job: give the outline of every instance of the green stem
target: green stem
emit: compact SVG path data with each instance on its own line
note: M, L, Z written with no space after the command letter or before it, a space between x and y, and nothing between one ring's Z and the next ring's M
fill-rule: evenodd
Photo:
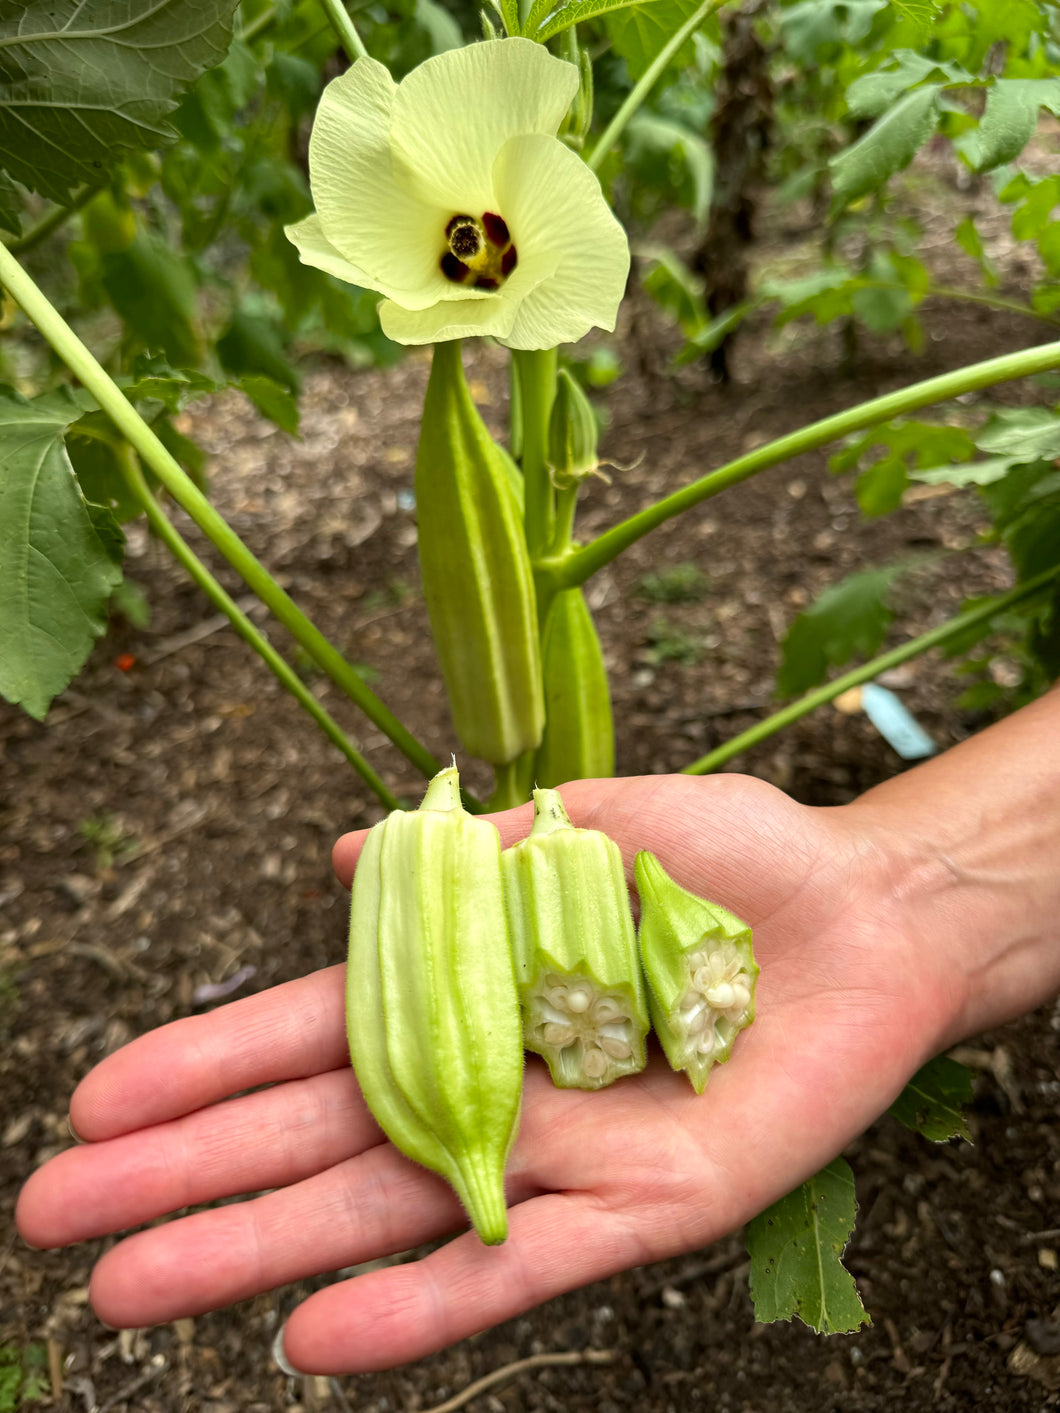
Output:
M684 768L683 773L699 775L712 772L735 756L749 749L822 705L934 647L942 644L975 626L994 617L1033 595L1060 576L1060 566L1054 566L1004 594L954 617L941 625L814 690Z
M533 750L524 753L505 765L499 765L494 768L494 789L487 806L488 811L500 811L516 807L527 802L530 796L534 755Z
M551 349L529 351L515 350L512 355L519 379L522 435L522 463L525 499L524 518L528 550L532 559L545 553L552 540L555 513L554 492L548 466L549 421L555 394L557 350Z
M282 684L308 713L326 736L342 753L387 809L401 808L399 802L337 724L293 670L243 612L192 550L163 511L147 485L131 447L124 442L115 447L126 482L144 510L152 530L216 607L229 618L237 634L253 648Z
M560 559L538 561L534 567L540 581L550 581L557 588L579 586L637 540L677 514L762 471L851 434L968 392L1060 367L1060 342L1053 342L963 367L871 400L793 432L732 461L621 522L589 544Z
M331 22L351 63L362 57L367 57L367 51L348 13L342 0L320 0Z
M1004 297L955 287L931 284L923 292L922 299L935 297L982 305L989 308L1024 316L1055 327L1060 326L1060 317ZM908 290L908 286L898 281L889 281L867 277L859 277L856 282L855 289L871 289Z
M251 21L243 26L239 37L243 43L249 44L273 24L277 17L277 9L275 5L268 5Z
M23 255L39 245L64 224L69 218L83 207L101 188L97 185L88 184L79 189L68 204L64 206L58 206L48 213L35 225L18 238L8 243L7 249L12 256Z
M353 668L296 605L207 500L129 402L94 357L5 248L0 245L0 284L4 285L65 364L91 394L166 489L331 680L342 689L425 777L432 777L441 767L365 684Z
M727 0L704 0L695 12L668 41L627 96L586 160L590 170L597 171L633 116L646 99L673 56L702 23L708 17L722 6Z

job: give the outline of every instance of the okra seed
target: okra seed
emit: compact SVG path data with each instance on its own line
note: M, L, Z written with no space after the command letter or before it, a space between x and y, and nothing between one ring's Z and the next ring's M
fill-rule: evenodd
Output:
M615 1060L628 1060L632 1053L630 1045L624 1041L606 1036L602 1036L599 1044L609 1057Z
M590 992L586 988L578 987L570 990L567 999L567 1004L572 1013L581 1014L588 1009L592 999Z
M720 1010L726 1010L734 1004L736 997L736 992L734 987L731 983L723 981L709 987L705 992L705 996L710 1005Z
M550 1022L543 1027L543 1038L545 1043L562 1048L572 1043L577 1036L573 1026Z
M706 1055L711 1054L715 1047L715 1034L712 1026L696 1039L696 1050L701 1054Z
M608 1069L608 1057L600 1047L587 1047L583 1059L583 1069L586 1076L592 1079L601 1079Z

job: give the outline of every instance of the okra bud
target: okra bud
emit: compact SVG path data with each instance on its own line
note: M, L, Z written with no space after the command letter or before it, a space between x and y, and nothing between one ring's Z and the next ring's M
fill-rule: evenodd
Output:
M558 591L548 610L542 634L542 655L546 709L545 729L534 763L535 777L542 786L554 786L573 779L609 777L614 773L614 735L608 679L600 642L581 587Z
M419 555L425 599L456 732L468 751L494 765L504 765L539 744L543 727L544 707L536 602L532 572L518 508L510 460L490 435L469 394L457 341L436 345L424 406L415 477Z
M753 957L751 929L728 911L679 887L650 852L640 851L635 858L635 877L641 904L639 939L640 955L647 983L652 1024L673 1070L686 1071L697 1093L702 1093L713 1065L729 1059L736 1034L753 1021L755 984L759 971Z
M523 1008L524 1046L544 1057L556 1086L597 1090L644 1067L648 1014L621 854L616 844L600 831L574 828L556 790L534 789L535 820L529 836L502 854L517 976Z
M434 777L417 812L395 811L369 831L353 880L347 979L347 1030L352 1063L367 1105L387 1136L408 1157L446 1178L454 1188L484 1244L497 1244L508 1235L503 1172L518 1123L523 1065L520 1018L503 891L497 828L460 808L458 773L454 766Z

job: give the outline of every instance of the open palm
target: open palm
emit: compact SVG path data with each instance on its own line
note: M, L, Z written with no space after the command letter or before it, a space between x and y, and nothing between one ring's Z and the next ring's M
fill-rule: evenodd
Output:
M879 1114L943 1038L940 1018L949 1015L942 965L903 931L878 841L854 829L845 809L807 809L754 778L669 776L575 783L562 791L574 824L605 829L621 846L628 870L638 848L650 848L679 883L728 907L753 925L760 972L756 1021L700 1096L655 1053L644 1073L596 1094L554 1089L541 1062L529 1060L520 1134L507 1171L511 1237L502 1247L487 1248L469 1231L422 1259L339 1282L310 1297L291 1317L284 1336L287 1358L302 1371L339 1373L384 1368L419 1357L574 1286L703 1245L734 1229L825 1164ZM29 1180L18 1204L19 1229L36 1246L58 1246L128 1228L186 1207L246 1193L265 1193L133 1234L109 1250L94 1270L91 1292L96 1312L112 1325L144 1326L226 1305L277 1285L406 1250L462 1227L464 1214L444 1182L405 1159L384 1139L362 1102L345 1050L343 967L334 967L148 1034L106 1059L78 1086L71 1121L84 1143L52 1160ZM507 845L529 830L530 810L495 817ZM364 835L349 835L336 846L336 867L348 879Z

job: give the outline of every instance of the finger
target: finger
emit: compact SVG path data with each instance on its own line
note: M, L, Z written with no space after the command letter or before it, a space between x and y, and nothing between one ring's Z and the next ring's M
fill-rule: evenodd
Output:
M283 1330L284 1357L299 1371L338 1374L386 1369L417 1359L517 1315L551 1297L641 1262L646 1257L634 1230L588 1194L546 1194L510 1210L510 1237L502 1246L486 1247L470 1232L417 1262L390 1267L335 1284L309 1298L294 1311Z
M807 827L811 812L763 781L747 776L729 774L708 778L668 775L573 781L560 787L564 804L575 826L603 830L620 846L630 881L636 853L643 848L659 854L677 882L696 891L704 891L754 924L773 914L792 894L793 880L811 878L819 850L820 832ZM482 816L497 824L505 848L527 835L533 819L533 807L526 805L502 813ZM367 831L342 835L333 848L333 865L338 878L348 887Z
M21 1235L36 1248L62 1246L136 1226L179 1209L238 1194L294 1184L382 1142L382 1134L368 1113L350 1069L282 1084L268 1090L234 1099L137 1133L74 1148L56 1157L31 1177L21 1192L15 1216Z
M231 1003L208 1014L181 1019L137 1039L100 1062L77 1087L71 1101L71 1123L80 1139L97 1141L178 1117L242 1090L332 1070L348 1064L344 1016L345 967L340 965Z
M435 1239L467 1224L457 1197L442 1179L409 1161L387 1143L292 1186L245 1202L199 1213L133 1235L105 1254L97 1265L91 1281L92 1305L103 1320L119 1327L139 1327L203 1313L293 1281L400 1252ZM511 1201L526 1194L512 1190Z

